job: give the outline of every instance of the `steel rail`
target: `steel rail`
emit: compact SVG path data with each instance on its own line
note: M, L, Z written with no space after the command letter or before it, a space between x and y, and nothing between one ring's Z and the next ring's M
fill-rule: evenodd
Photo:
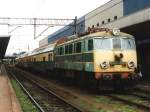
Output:
M25 93L30 99L34 104L40 111L41 112L45 112L43 109L31 95L27 90L21 83L13 73L11 72L10 74L18 83L21 87L22 89Z
M145 100L150 101L150 97L143 95L143 96L137 93L129 93L129 95L130 95L141 98Z
M150 94L150 90L148 90L140 88L136 88L133 90L138 92Z

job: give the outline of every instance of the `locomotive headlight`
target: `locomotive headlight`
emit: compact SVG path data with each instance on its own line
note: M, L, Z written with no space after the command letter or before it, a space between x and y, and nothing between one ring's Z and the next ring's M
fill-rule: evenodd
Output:
M128 67L131 69L135 68L135 63L133 61L129 61L128 63Z
M103 69L107 69L109 66L109 62L105 61L101 63L100 64L101 68Z

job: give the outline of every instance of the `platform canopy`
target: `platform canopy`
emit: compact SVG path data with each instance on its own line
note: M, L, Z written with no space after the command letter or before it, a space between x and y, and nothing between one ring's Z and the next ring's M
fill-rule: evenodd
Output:
M10 36L1 36L0 34L0 59L3 59L5 55L6 50L8 45L9 39L10 41Z

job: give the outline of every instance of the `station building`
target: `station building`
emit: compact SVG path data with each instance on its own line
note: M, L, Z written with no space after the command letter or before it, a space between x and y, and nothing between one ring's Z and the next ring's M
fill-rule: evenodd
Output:
M146 74L150 74L149 70L150 68L150 58L149 60L150 54L150 50L149 52L150 46L150 30L149 32L150 26L150 0L110 0L110 1L103 5L88 13L81 17L77 20L77 33L85 32L88 28L89 27L95 27L100 26L98 27L116 28L120 28L121 30L122 31L134 35L137 43L138 56L140 64L141 64L143 73ZM61 29L48 36L45 40L43 40L42 44L43 46L45 42L47 44L57 39L65 36L69 36L74 34L75 32L75 27L71 26L66 26Z

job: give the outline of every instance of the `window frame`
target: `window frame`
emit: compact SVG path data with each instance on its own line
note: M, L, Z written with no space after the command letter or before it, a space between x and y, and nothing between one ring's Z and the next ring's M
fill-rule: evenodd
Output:
M72 54L73 52L73 44L72 43L67 46L69 46L68 50L68 54Z
M45 62L46 61L46 57L42 57L42 61Z
M75 47L75 53L81 53L82 51L82 41L79 41L74 44L76 44ZM80 47L80 50L79 49L78 47ZM80 46L79 45L80 42Z
M94 49L94 45L93 45L93 38L92 39L88 39L87 42L88 45L87 45L87 49L88 51L92 51ZM89 44L89 41L92 41L92 45ZM88 48L91 47L90 49ZM89 46L90 45L90 46ZM92 47L91 46L92 46Z
M69 48L68 44L66 45L65 46L65 54L69 54Z

